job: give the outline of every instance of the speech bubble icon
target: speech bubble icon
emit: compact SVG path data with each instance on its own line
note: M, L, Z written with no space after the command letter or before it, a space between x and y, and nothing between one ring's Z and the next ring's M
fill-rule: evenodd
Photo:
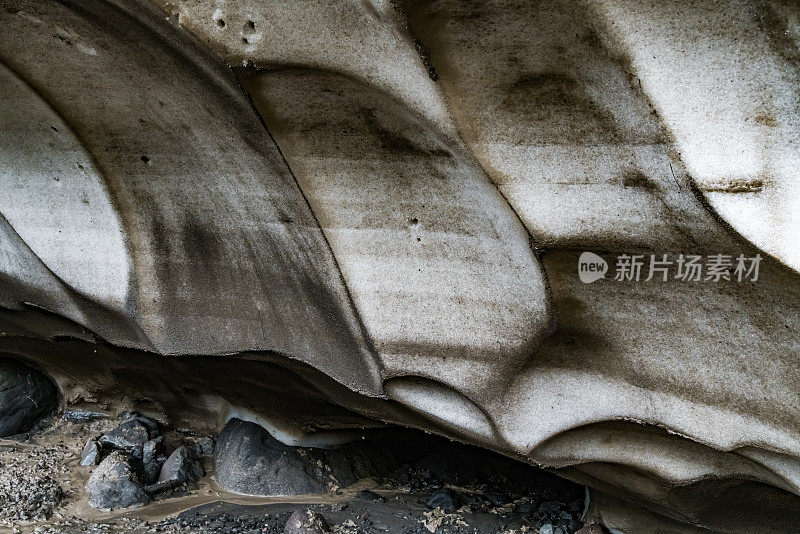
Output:
M581 281L586 284L594 282L604 277L608 269L608 264L603 258L596 254L587 251L582 253L578 260L578 274Z

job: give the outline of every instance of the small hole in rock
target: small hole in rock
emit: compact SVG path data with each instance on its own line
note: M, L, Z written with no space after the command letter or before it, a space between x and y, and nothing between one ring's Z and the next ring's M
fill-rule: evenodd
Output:
M224 20L222 19L218 19L216 22L219 28L224 28L226 24Z
M418 218L414 217L413 217L408 220L410 225L417 225L419 222Z
M248 20L244 27L245 30L254 30L255 28L255 24L252 20Z
M148 164L150 163L150 159L145 155L142 155L141 158L140 158L143 163Z
M248 44L249 42L247 38L243 36L242 41L244 44Z

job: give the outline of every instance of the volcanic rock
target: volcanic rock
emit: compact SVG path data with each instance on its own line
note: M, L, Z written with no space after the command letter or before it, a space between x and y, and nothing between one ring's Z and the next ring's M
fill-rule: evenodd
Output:
M42 373L15 360L7 359L0 359L0 437L5 437L27 431L42 417L53 411L58 405L58 393L53 383Z
M128 457L121 451L114 451L100 463L98 467L93 471L86 485L86 489L89 496L89 504L95 508L106 509L124 508L144 504L151 500L150 495L142 489L134 467Z

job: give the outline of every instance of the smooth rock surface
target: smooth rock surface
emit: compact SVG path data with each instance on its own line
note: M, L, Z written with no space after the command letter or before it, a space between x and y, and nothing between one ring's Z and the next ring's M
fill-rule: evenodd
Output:
M0 437L6 437L29 430L40 418L50 413L57 408L59 400L57 389L50 379L40 372L16 360L1 358L0 363Z
M219 434L214 455L217 482L230 491L247 495L262 495L266 496L310 494L324 491L328 488L321 476L315 476L314 470L316 466L306 458L300 455L299 451L280 442L258 425L233 418Z

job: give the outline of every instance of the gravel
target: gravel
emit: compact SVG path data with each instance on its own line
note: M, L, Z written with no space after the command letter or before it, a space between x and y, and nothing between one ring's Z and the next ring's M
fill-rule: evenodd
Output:
M63 463L67 448L55 446L29 450L26 454L19 451L4 451L0 455L0 524L10 524L16 521L43 520L48 519L63 497L63 489L50 475L67 473Z

